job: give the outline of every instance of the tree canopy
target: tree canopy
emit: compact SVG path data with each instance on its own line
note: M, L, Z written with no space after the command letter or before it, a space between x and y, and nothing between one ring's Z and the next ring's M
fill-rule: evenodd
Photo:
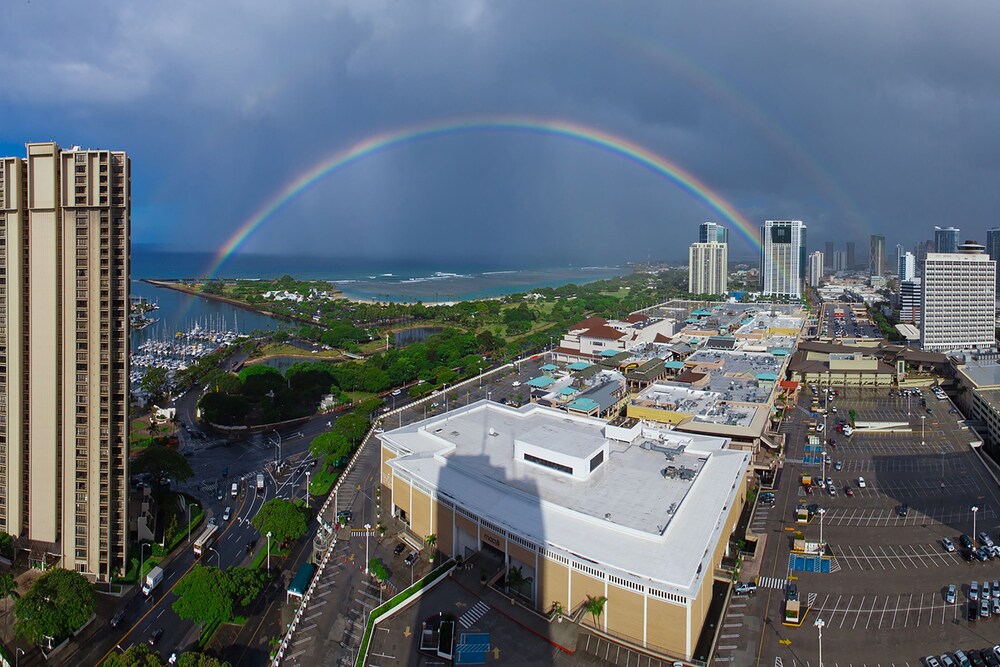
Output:
M116 652L112 652L104 662L102 667L164 667L164 663L160 655L145 642L140 641L131 645L124 653Z
M145 372L140 382L140 388L147 394L150 403L159 403L168 393L170 384L167 369L160 367L150 367Z
M186 652L179 657L178 662L178 667L231 667L230 663L218 659L203 653L195 652Z
M186 458L172 448L154 445L146 448L132 461L131 468L133 474L149 473L153 478L159 479L166 477L172 477L181 481L188 479L193 476L193 471Z
M284 543L296 540L303 536L308 530L306 510L298 505L282 498L273 498L262 505L261 510L252 518L252 524L263 536L271 531L273 540L278 543Z
M180 618L205 623L228 621L232 617L233 603L229 580L225 572L216 567L197 565L179 581L174 590L178 598L171 606Z
M61 568L51 570L37 579L27 593L15 602L15 631L18 636L34 643L42 642L45 637L63 639L84 625L95 610L95 595L89 581L81 574Z
M227 569L226 573L229 579L230 589L235 603L243 607L249 606L264 590L268 577L267 573L259 568L249 568L238 566L232 566Z

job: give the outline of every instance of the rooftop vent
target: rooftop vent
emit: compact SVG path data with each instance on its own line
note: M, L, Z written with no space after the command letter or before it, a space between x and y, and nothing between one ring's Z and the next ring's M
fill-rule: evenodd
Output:
M494 428L490 427L489 430L489 435L495 437L499 435L497 431Z

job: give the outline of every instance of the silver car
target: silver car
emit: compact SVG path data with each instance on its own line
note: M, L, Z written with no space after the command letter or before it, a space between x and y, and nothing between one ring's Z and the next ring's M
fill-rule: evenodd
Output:
M956 585L952 584L948 586L946 591L945 598L946 603L951 604L955 604L957 597L957 589Z

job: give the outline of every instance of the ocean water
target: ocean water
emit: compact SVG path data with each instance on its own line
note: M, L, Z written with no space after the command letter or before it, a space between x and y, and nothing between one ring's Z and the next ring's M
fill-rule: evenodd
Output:
M287 274L303 280L323 280L332 282L349 298L403 302L422 301L426 303L490 298L542 287L556 287L571 283L584 283L625 274L629 270L621 267L534 267L468 266L441 264L344 260L309 257L255 255L238 255L229 259L217 273L217 277L250 279L279 277ZM143 278L179 279L205 277L213 265L214 256L208 253L161 251L136 245L132 255L132 293L158 303L159 309L152 315L160 322L134 334L133 343L152 337L172 337L177 331L187 331L195 325L247 332L254 330L273 330L287 323L220 302L155 287L139 280Z

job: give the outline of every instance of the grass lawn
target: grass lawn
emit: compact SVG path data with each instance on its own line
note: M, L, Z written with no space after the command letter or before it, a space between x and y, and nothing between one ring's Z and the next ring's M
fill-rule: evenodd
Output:
M363 401L373 397L378 394L368 392L358 391L352 391L350 392L346 392L350 399L354 403L359 403Z
M604 291L600 292L601 295L615 298L619 299L623 299L631 294L631 289L623 288L615 291Z
M326 360L343 358L341 351L336 349L330 350L320 350L315 354L289 344L277 342L272 342L261 346L254 358L255 361L263 357L276 356L291 356L306 357L304 360L313 359L322 359Z
M315 497L325 496L329 491L333 484L339 476L339 472L328 470L324 465L316 474L312 476L309 487L311 495Z
M133 420L130 426L130 434L137 437L156 437L169 435L174 432L175 426L169 422L164 424L157 425L151 433L150 428L150 423L148 417L145 417Z

